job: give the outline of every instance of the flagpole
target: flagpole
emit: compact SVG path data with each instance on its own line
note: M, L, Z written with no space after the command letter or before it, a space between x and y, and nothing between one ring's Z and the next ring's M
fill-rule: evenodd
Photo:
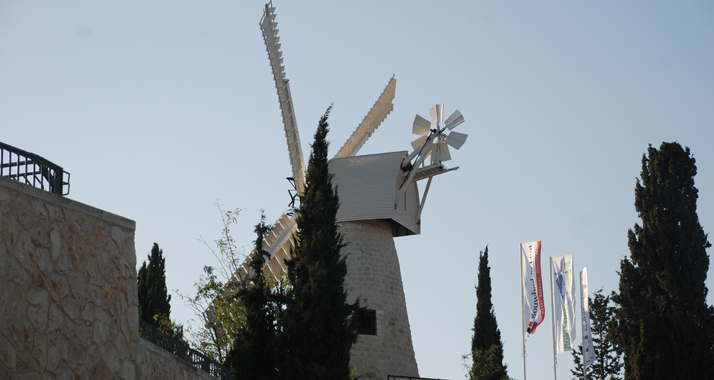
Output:
M521 304L522 324L521 322L522 331L523 355L522 353L523 361L523 367L524 375L523 379L526 380L526 358L525 335L525 322L524 299L524 280L523 271L524 273L523 264L523 256L522 247L523 246L519 245L519 258L521 271L520 275L521 299Z
M551 305L552 307L551 318L552 324L551 324L553 348L553 360L554 380L557 380L557 375L556 344L555 329L554 316L555 312L554 303L553 275L553 267L552 256L549 260L550 284Z

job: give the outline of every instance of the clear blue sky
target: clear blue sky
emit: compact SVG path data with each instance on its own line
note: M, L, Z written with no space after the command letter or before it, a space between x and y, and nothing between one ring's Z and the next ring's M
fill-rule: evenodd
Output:
M547 272L547 257L574 251L576 268L589 267L590 289L617 289L619 261L628 254L626 231L638 221L634 206L634 187L647 146L673 140L691 148L698 165L699 219L707 233L714 230L714 4L706 1L668 2L622 1L558 2L424 1L299 2L275 1L281 40L305 155L320 116L333 101L330 136L334 153L353 131L394 73L398 79L394 111L363 148L361 154L408 150L414 114L428 115L429 106L444 102L447 115L458 108L467 120L458 130L471 136L449 165L461 168L435 179L423 214L422 235L396 239L417 359L421 376L459 380L464 374L461 356L469 351L475 304L478 252L489 244L494 303L511 377L522 379L518 243L543 240L543 270ZM217 199L227 208L243 208L234 236L240 245L250 247L261 207L273 221L287 208L290 170L275 89L258 24L264 1L49 2L7 0L0 2L0 141L39 154L71 171L71 198L137 221L136 250L140 264L156 241L165 250L168 288L191 294L203 266L216 262L197 238L218 239L220 218L212 203ZM553 377L549 309L546 322L528 342L528 379L548 379ZM185 323L193 315L174 295L173 316ZM568 379L572 361L568 353L559 355L558 378ZM711 276L706 285L714 290Z

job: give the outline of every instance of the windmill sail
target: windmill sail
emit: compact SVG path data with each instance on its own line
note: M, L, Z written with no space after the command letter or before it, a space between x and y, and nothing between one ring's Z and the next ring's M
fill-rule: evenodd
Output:
M263 16L260 22L260 26L270 61L272 71L278 95L287 142L293 177L298 194L302 195L306 180L306 175L299 134L298 131L289 83L285 76L282 54L280 48L277 25L275 21L275 8L266 3Z
M338 152L334 158L338 158L351 156L355 156L362 146L372 134L386 118L393 109L393 100L395 96L396 80L393 76L378 99L360 124Z

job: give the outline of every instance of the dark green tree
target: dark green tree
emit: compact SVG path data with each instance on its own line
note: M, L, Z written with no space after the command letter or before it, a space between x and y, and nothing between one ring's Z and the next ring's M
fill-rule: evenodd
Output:
M620 375L623 367L622 356L616 349L612 342L612 336L610 329L614 316L614 309L611 305L610 296L604 296L601 288L595 294L595 298L589 301L592 339L596 360L588 368L587 375L587 379L598 380L618 380L622 378ZM573 350L572 353L576 368L571 371L575 379L583 379L582 366L582 346L578 346L578 350Z
M274 303L270 284L263 271L263 267L270 254L263 248L263 239L268 234L272 227L265 223L265 215L261 214L261 222L255 226L256 235L255 248L250 257L250 265L251 271L248 275L247 281L242 282L237 293L241 313L242 321L233 342L232 347L227 356L226 363L231 368L232 380L264 380L275 379L277 374L276 369L275 336L276 332Z
M648 155L643 155L641 178L635 186L635 206L642 224L635 224L634 229L628 231L630 258L621 260L619 294L614 294L616 320L612 327L616 344L624 354L625 380L680 379L714 379L714 354L713 343L714 309L706 304L707 289L704 283L709 266L709 258L706 249L711 246L699 222L696 209L698 191L694 185L696 170L695 160L690 154L689 148L684 149L676 143L663 143L658 150L649 145Z
M347 295L343 285L347 269L345 258L339 254L344 245L336 224L336 216L339 204L338 196L332 186L327 160L328 148L327 136L330 107L320 120L315 137L307 171L306 184L297 214L297 234L291 260L287 260L287 274L288 284L284 312L279 314L280 333L279 338L282 360L279 366L279 377L287 379L350 379L350 349L358 338L356 313L360 310L358 304L346 304Z
M509 379L507 372L507 366L503 364L503 348L500 331L498 327L491 299L491 287L490 268L488 262L488 245L480 254L480 259L478 277L478 283L476 288L477 298L477 311L474 323L471 353L473 361L469 374L471 380L496 380Z
M150 253L147 258L149 264L145 261L139 271L138 278L139 318L152 325L158 328L161 324L161 320L170 319L170 304L171 296L167 294L165 266L165 260L163 252L155 242Z
M583 356L582 349L582 345L578 345L577 348L573 349L571 352L575 366L575 368L570 370L573 376L572 379L575 380L581 380L586 378L589 379L593 379L592 374L592 365L587 367L585 375L583 372L583 364L582 360Z
M618 380L622 378L620 375L623 369L622 354L617 352L616 348L612 342L613 337L609 327L614 319L614 307L610 305L610 296L604 296L600 288L595 294L595 298L590 304L591 328L593 345L596 357L595 361L592 365L593 376L588 378L606 380Z

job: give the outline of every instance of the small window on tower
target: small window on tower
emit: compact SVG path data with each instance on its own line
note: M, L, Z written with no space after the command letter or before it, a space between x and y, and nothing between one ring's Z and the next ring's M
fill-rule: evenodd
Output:
M363 335L377 335L376 310L364 310L359 322L358 334Z

